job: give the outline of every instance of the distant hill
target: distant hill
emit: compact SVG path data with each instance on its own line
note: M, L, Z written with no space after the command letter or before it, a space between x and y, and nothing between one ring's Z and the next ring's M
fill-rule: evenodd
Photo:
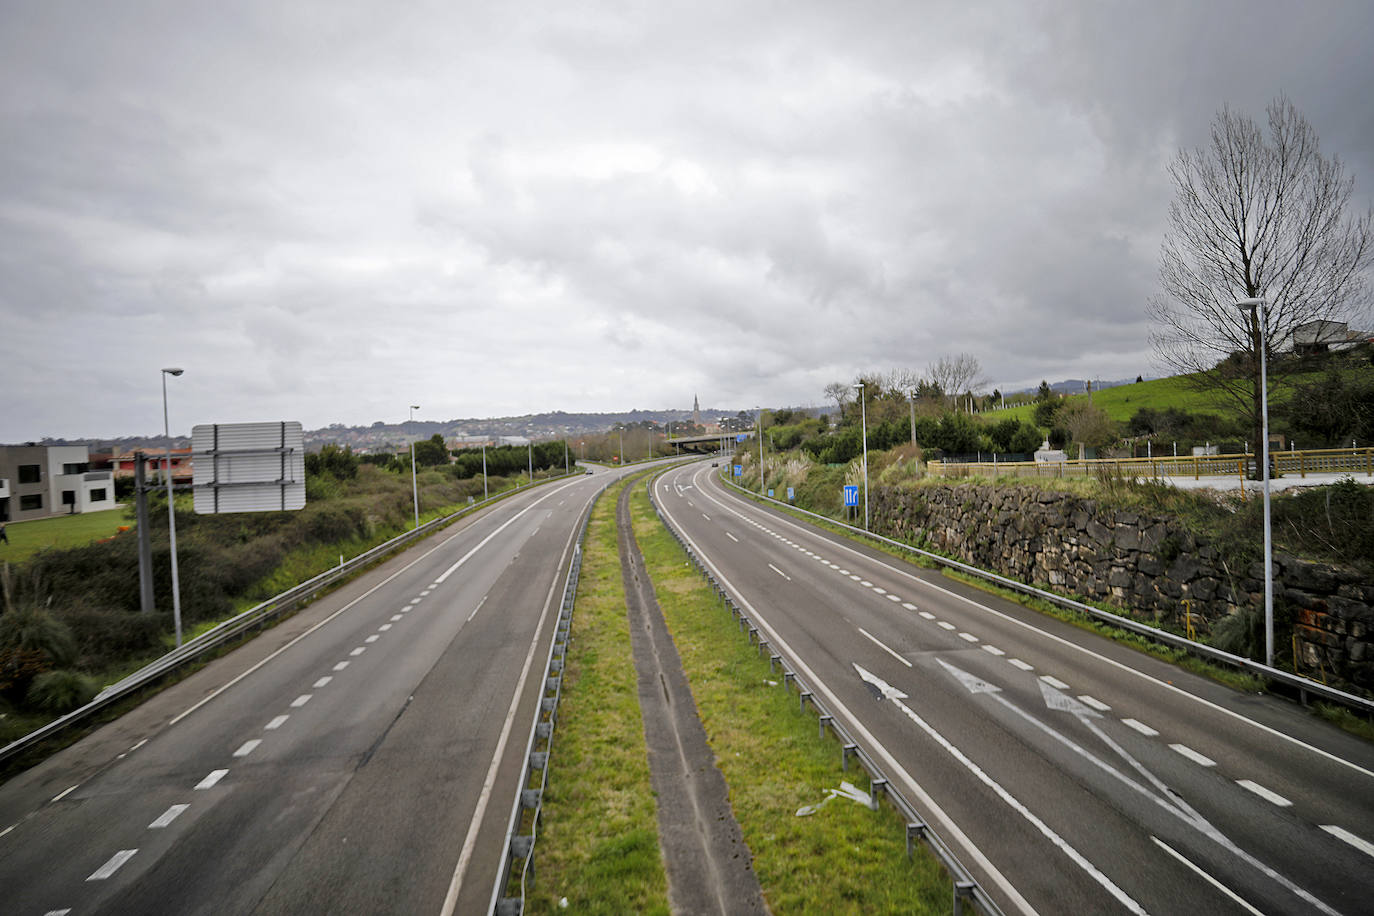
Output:
M1050 383L1050 388L1054 393L1067 395L1082 394L1086 391L1087 379L1066 379ZM1114 387L1136 383L1135 377L1125 379L1109 380L1093 379L1093 391L1099 391ZM1020 389L1014 392L1006 392L1007 394L1020 393L1028 393L1033 394L1038 391L1038 386Z

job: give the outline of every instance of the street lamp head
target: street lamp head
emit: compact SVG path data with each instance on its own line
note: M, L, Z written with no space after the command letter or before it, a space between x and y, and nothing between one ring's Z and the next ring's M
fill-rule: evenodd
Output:
M862 382L858 382L851 386L850 387L855 390L862 390L865 386L866 383Z
M416 410L420 409L420 405L410 405L410 409L415 410Z
M1241 309L1248 309L1265 306L1266 302L1265 298L1261 297L1253 297L1239 300L1234 303L1234 307Z
M163 368L161 372L175 376L179 376L183 374L184 370L183 368Z

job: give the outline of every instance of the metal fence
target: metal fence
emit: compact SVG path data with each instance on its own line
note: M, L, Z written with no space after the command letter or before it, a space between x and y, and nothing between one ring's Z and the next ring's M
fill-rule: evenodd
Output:
M854 759L870 778L870 803L875 806L884 799L891 803L905 821L907 855L911 856L915 841L923 841L953 877L952 912L957 916L965 912L965 903L970 902L988 916L1002 916L1002 911L938 834L924 819L899 789L893 786L875 759L857 743L844 726L780 654L774 652L741 605L711 573L689 540L670 523L659 507L653 487L656 476L649 484L649 495L660 520L679 543L692 563L710 586L724 607L730 611L741 632L760 654L767 653L771 670L782 669L781 687L788 692L795 683L801 708L804 712L810 704L818 716L820 737L825 738L827 727L841 744L842 768L847 771L850 761Z
M1190 478L1217 477L1245 479L1253 476L1257 457L1252 454L1168 456L1146 458L1108 458L1053 461L999 461L996 455L989 461L959 462L933 461L926 463L929 474L942 477L1001 476L1051 478L1076 477L1095 477L1102 474L1149 479L1172 477ZM1374 448L1271 451L1272 476L1305 476L1317 473L1339 473L1374 477Z
M414 528L281 593L221 623L103 690L89 703L0 748L0 763L12 758L162 679L179 668L198 659L295 608L321 591L349 577L373 563L469 514L522 491L513 489L490 497ZM549 483L575 475L554 476L538 483Z

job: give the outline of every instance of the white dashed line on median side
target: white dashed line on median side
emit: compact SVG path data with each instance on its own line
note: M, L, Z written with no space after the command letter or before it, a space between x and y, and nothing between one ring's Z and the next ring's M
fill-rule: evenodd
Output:
M1321 825L1321 829L1343 841L1369 856L1374 857L1374 843L1369 842L1345 829L1336 825Z
M318 689L328 685L332 680L332 676L323 676L313 683L312 688Z
M979 642L979 638L967 632L959 632L959 637L970 643L975 643Z
M1008 658L1008 663L1023 671L1034 671L1034 666L1018 658Z
M1205 767L1211 767L1215 766L1215 761L1193 750L1185 745L1179 744L1170 744L1169 747L1177 753L1193 762Z
M1286 798L1248 779L1237 780L1237 784L1274 805L1281 807L1289 807L1292 803Z
M390 618L392 622L400 621L404 616L400 614L395 614Z
M350 655L355 657L361 655L366 651L366 647L361 646L355 648L351 650Z
M1040 675L1040 680L1053 687L1060 690L1066 690L1070 689L1068 684L1050 675Z
M924 611L918 612L922 618L932 621L936 619L936 615L932 613Z
M946 621L938 621L938 626L946 630L950 630L951 631L956 629L955 625Z
M313 695L311 694L302 694L293 700L290 705L293 708L300 708L307 704L311 699Z
M332 670L337 672L343 670L348 667L349 661L345 660L337 663L333 666Z
M245 757L258 747L262 743L260 739L250 739L242 744L239 748L234 751L233 756L237 758Z
M189 808L189 804L174 804L155 820L148 825L149 829L160 829L165 828L171 824L176 818Z
M909 602L902 602L902 608L912 611L917 611L917 606Z
M1111 706L1089 695L1080 695L1076 698L1086 705L1098 711L1107 711L1111 709Z
M1159 735L1158 731L1150 726L1131 718L1122 718L1122 723L1143 735L1150 737L1155 737Z
M264 728L264 730L277 730L289 719L289 715L280 715L273 718Z
M88 881L95 881L106 880L116 872L137 853L137 849L119 850L115 855L86 879Z
M999 648L988 644L985 644L980 647L985 651L995 656L1004 656L1005 652Z
M387 623L379 626L378 631L383 632L389 631L392 627L391 623Z
M372 634L365 638L364 642L370 644L376 642L380 638L378 634Z
M212 771L195 786L193 790L207 790L213 787L228 774L229 769L217 769Z
M900 596L894 595L889 593L885 596L891 601L898 603L902 602Z

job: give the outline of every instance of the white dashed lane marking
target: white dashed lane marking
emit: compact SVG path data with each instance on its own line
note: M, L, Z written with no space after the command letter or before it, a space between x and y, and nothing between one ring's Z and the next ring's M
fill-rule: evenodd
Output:
M1122 718L1122 723L1145 736L1150 737L1154 737L1159 735L1158 731L1150 726L1131 718Z
M379 639L379 635L373 634L365 638L365 643L371 644L375 642Z
M1098 711L1107 711L1111 709L1111 706L1089 695L1080 695L1076 698L1086 705Z
M938 621L938 626L946 630L950 630L951 631L956 629L955 625L946 621Z
M785 579L789 581L792 579L782 571L775 566L769 562L768 567Z
M137 849L119 850L115 855L86 879L88 881L95 881L106 880L114 874L137 853Z
M316 689L321 688L329 684L332 680L332 676L323 676L313 683L312 687Z
M1069 685L1062 681L1050 675L1043 675L1039 678L1047 684L1060 690L1069 690Z
M1180 744L1170 744L1169 747L1184 757L1199 765L1206 767L1211 767L1215 766L1215 761L1184 745Z
M979 641L979 638L967 632L959 632L959 637L970 643L975 643Z
M1337 825L1321 825L1321 829L1343 841L1369 856L1374 857L1374 843L1369 842Z
M162 829L168 826L190 806L187 804L174 804L155 820L148 825L149 829Z
M242 744L239 748L234 751L233 756L237 758L245 757L258 747L262 743L260 739L250 739Z
M217 769L212 771L197 784L194 788L196 790L207 790L214 787L221 779L229 773L228 769Z
M51 799L50 803L56 803L78 788L79 784L69 787L58 794Z
M916 611L917 607L913 604L909 602L903 602L902 605L903 608L912 611Z
M727 537L729 537L732 541L739 542L739 539L729 532L726 532Z
M984 644L981 648L985 651L995 656L1004 656L1006 652L995 646Z
M936 619L936 615L932 613L924 611L918 612L922 618L932 621Z
M264 730L277 730L289 719L289 715L280 715L273 718L264 728Z
M341 671L348 667L349 661L345 660L337 663L333 666L332 670L337 671L335 672Z
M1284 797L1248 779L1237 780L1237 784L1260 797L1279 807L1289 807L1293 803Z
M366 651L366 647L361 646L355 648L351 650L350 655L355 657L361 655Z
M313 695L311 694L303 694L293 700L290 705L293 708L300 708L307 704L311 699Z
M1008 658L1008 663L1023 671L1030 671L1034 670L1034 666L1018 658Z

